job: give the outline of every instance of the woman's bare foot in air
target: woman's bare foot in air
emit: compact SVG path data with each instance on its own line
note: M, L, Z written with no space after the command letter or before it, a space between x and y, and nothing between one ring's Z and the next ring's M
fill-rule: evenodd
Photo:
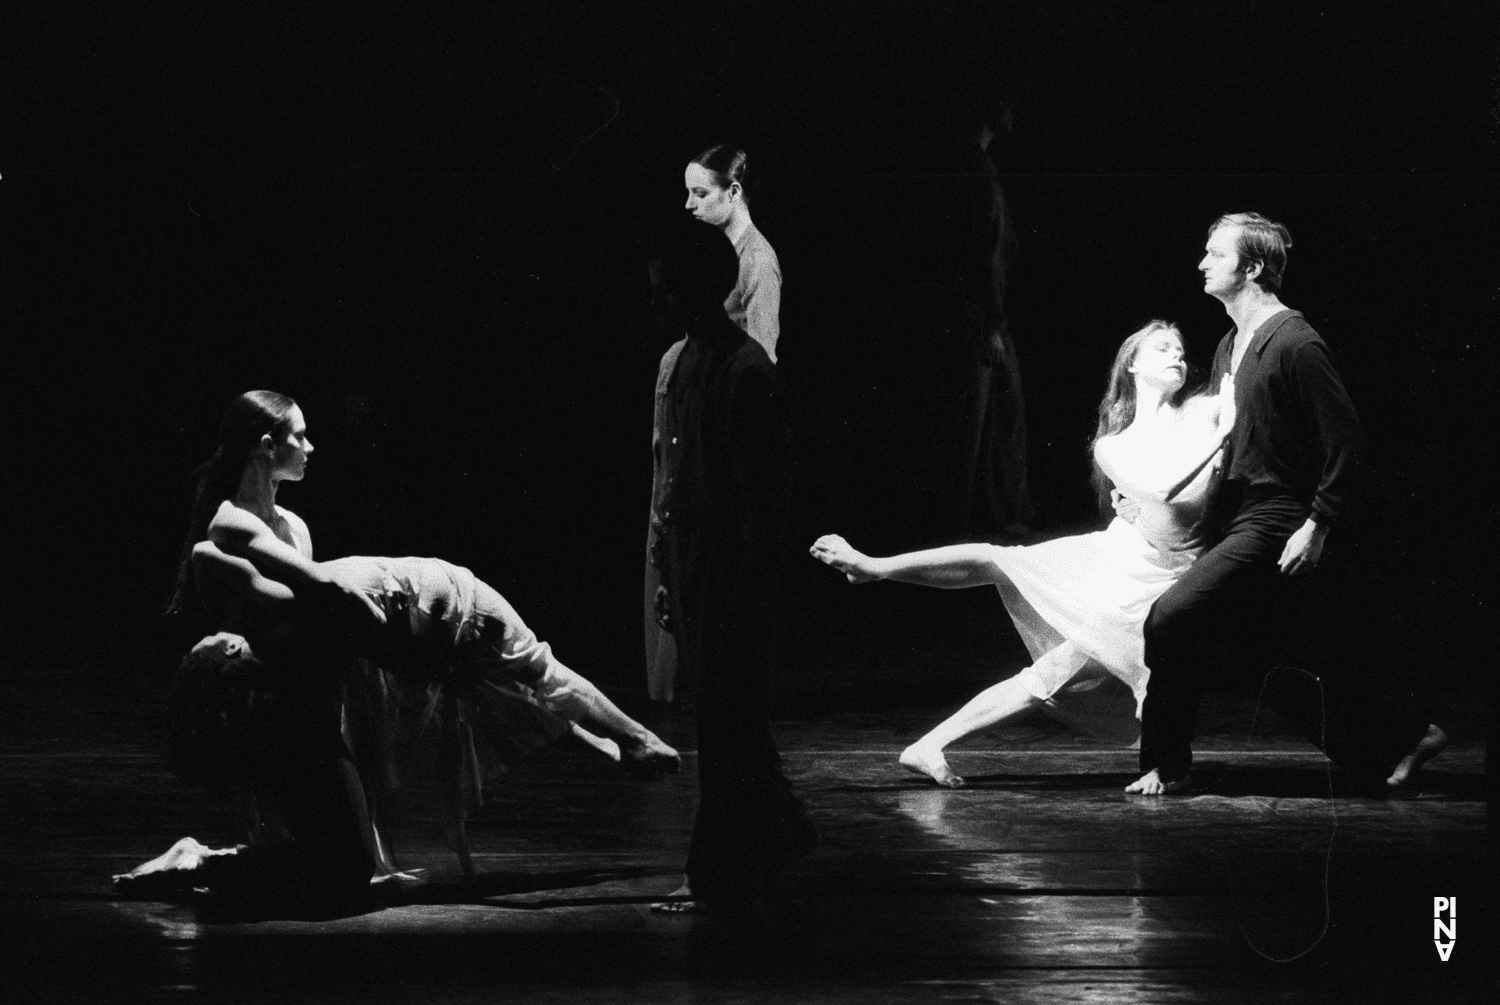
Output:
M238 848L211 849L190 837L184 837L175 843L167 852L127 872L112 876L113 887L117 893L134 895L161 892L184 892L203 882L199 874L206 860L211 857L237 854Z
M901 765L912 772L927 775L939 785L950 788L962 787L966 784L963 778L954 773L949 766L941 750L925 747L918 743L907 747L899 757Z
M840 535L823 535L811 546L810 553L813 557L843 572L851 583L862 583L871 581L879 578L870 558L852 547Z
M677 751L648 730L642 738L625 738L620 741L620 763L622 768L634 778L647 781L655 781L681 770L681 758Z
M1448 745L1448 737L1436 724L1429 724L1426 733L1413 750L1397 764L1393 772L1386 780L1387 787L1402 788L1412 783L1423 764L1442 751Z
M1162 782L1157 769L1152 769L1134 782L1127 786L1124 791L1129 794L1156 795L1170 794L1179 791L1187 786L1189 780L1187 775L1180 779L1168 782Z

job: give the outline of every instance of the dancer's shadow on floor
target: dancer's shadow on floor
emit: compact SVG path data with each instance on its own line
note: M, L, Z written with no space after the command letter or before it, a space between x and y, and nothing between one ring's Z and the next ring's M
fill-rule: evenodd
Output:
M1194 767L1191 785L1185 794L1230 797L1252 796L1289 799L1348 798L1404 799L1425 798L1458 801L1479 801L1485 799L1485 778L1476 774L1424 771L1410 788L1392 789L1377 775L1363 775L1327 766L1284 767L1206 762Z
M503 905L494 905L494 899L554 890L571 890L661 875L673 875L654 867L620 867L608 869L572 870L544 873L500 872L478 874L470 882L455 878L404 888L391 896L391 906L424 905L474 905L503 906L510 909L539 909L561 906L581 906L662 899L659 895L635 897L618 895L576 896L508 902Z
M1187 796L1256 797L1293 799L1334 798L1425 798L1458 801L1480 801L1486 798L1484 775L1425 770L1412 788L1392 790L1378 777L1363 776L1329 767L1311 766L1284 767L1201 761L1194 767L1191 786L1180 795ZM1022 792L1095 792L1120 791L1137 777L1133 774L1101 774L965 773L965 789L1001 789ZM905 783L880 788L922 788L932 783L913 777ZM852 786L845 791L859 791L870 786Z
M550 890L563 891L667 874L652 867L624 867L608 869L572 870L544 873L499 872L479 874L471 882L458 879L399 884L392 882L373 885L368 896L351 901L310 900L285 891L250 891L230 893L210 893L190 890L172 891L141 890L126 899L186 904L191 907L200 923L224 925L279 921L326 922L372 914L399 907L473 905L512 909L541 909L549 907L621 903L661 899L657 897L611 895L538 899L497 903L496 898L520 896Z

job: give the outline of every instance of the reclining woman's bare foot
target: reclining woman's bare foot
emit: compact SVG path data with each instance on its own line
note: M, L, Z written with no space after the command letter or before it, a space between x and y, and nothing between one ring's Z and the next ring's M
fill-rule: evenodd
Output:
M623 738L620 742L620 762L622 769L636 779L654 781L678 772L681 767L681 758L677 751L648 730L642 738Z
M575 740L611 761L617 763L621 762L621 752L618 744L613 740L602 737L584 728L575 722L568 723L571 735Z
M954 773L949 766L941 750L925 747L920 744L913 744L906 748L900 756L899 761L907 770L930 777L939 785L950 788L962 787L966 784L963 778Z
M204 882L201 872L207 859L211 857L237 854L238 848L211 849L190 837L183 837L161 855L127 872L112 876L113 887L117 893L128 895L147 895L155 893L185 892Z
M688 884L685 883L668 895L667 899L654 903L650 907L650 912L664 914L684 914L701 912L702 907L697 901L693 900L691 890Z
M1162 782L1157 769L1152 769L1134 782L1127 786L1124 791L1129 794L1156 795L1170 794L1185 788L1188 784L1189 780L1188 776L1169 782Z
M1442 751L1448 745L1448 737L1436 724L1429 724L1426 733L1413 750L1397 764L1393 772L1386 780L1387 787L1396 788L1406 787L1414 781L1423 764Z

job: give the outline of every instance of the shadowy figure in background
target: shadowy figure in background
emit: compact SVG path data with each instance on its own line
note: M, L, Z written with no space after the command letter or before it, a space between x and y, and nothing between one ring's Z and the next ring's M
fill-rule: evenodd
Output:
M700 153L685 169L686 209L698 220L722 230L734 248L739 260L738 280L723 305L727 316L762 347L774 364L780 329L781 271L775 251L751 220L746 184L748 160L743 150L721 144ZM659 515L653 507L648 524L647 559L645 567L645 640L648 692L653 700L670 702L680 697L690 704L690 696L677 694L677 649L672 637L657 624L654 599L661 584L659 574L650 557L659 535ZM659 442L668 383L686 341L683 337L668 348L659 364L653 418L653 450ZM660 478L660 467L653 462L653 504Z
M1141 776L1126 791L1151 795L1173 791L1187 784L1197 709L1205 681L1214 668L1247 664L1258 672L1272 667L1263 689L1267 702L1340 767L1381 776L1390 787L1401 786L1448 742L1442 730L1380 692L1379 657L1326 622L1326 573L1315 576L1331 529L1351 509L1367 448L1363 427L1324 342L1299 313L1278 299L1292 237L1284 226L1255 213L1226 214L1211 226L1200 269L1206 293L1222 301L1235 326L1218 345L1210 382L1232 379L1238 409L1215 502L1225 521L1209 551L1156 601L1145 624L1145 655L1151 674L1142 711Z
M1005 129L1007 115L953 114L956 100L937 89L914 84L893 111L886 135L900 138L873 152L870 208L875 210L867 256L876 312L872 320L893 353L892 387L904 391L908 404L898 422L909 455L895 460L913 484L912 518L930 537L951 539L1024 540L1032 535L1024 523L1034 515L1027 480L1025 412L1019 365L1006 306L1008 276L1017 246L1012 218L991 153L997 134L992 117Z
M725 316L722 300L735 283L739 266L731 247L709 234L688 232L653 255L649 265L653 308L664 329L687 337L668 382L654 454L658 476L653 506L661 530L652 555L663 581L657 597L658 616L677 642L680 673L691 681L697 709L700 797L685 871L692 900L665 902L659 909L737 910L755 905L782 866L813 849L817 834L782 770L769 725L779 566L788 490L788 427L774 367L764 349Z

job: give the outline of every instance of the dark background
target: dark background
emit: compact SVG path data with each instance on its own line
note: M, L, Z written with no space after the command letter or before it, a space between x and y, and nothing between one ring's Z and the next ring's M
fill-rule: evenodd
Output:
M1085 451L1108 364L1119 340L1151 316L1177 319L1203 363L1228 322L1195 271L1207 225L1221 212L1253 208L1289 224L1295 239L1284 295L1328 340L1381 457L1365 520L1334 540L1366 569L1340 631L1381 634L1428 687L1464 694L1483 673L1493 458L1495 23L1472 3L1219 3L802 4L360 4L336 15L275 3L229 13L207 5L101 5L66 22L45 4L12 7L0 109L0 269L5 289L9 606L4 673L85 689L101 678L159 688L193 629L160 617L186 524L192 469L212 448L219 414L235 393L265 386L300 400L316 447L305 483L285 486L279 500L309 520L319 554L435 554L468 565L506 594L563 658L613 691L643 691L639 587L648 495L652 379L664 341L648 313L642 248L653 221L682 210L681 168L702 147L728 140L751 152L755 220L778 251L786 280L780 367L794 401L798 448L781 694L806 700L846 647L1014 644L991 590L960 596L897 588L858 594L795 552L833 529L874 550L932 544L951 538L901 464L904 430L930 406L904 377L923 349L870 324L869 293L940 233L956 178L950 154L980 119L1011 122L992 147L1020 238L1008 305L1026 387L1036 528L1056 533L1095 522Z

